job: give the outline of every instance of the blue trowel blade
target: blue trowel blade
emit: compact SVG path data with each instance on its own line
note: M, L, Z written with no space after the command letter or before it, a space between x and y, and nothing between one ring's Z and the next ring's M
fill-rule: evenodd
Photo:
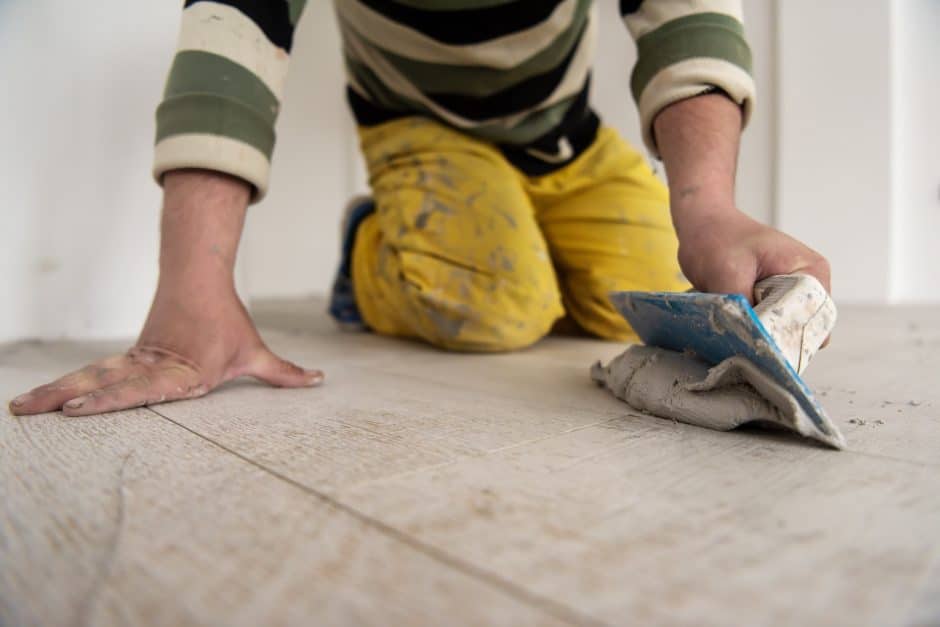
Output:
M789 363L765 328L744 296L687 292L679 293L626 291L610 293L611 301L629 323L645 344L681 352L691 352L711 366L734 356L746 357L790 393L821 432L839 441L843 438L831 424L823 408L809 388Z

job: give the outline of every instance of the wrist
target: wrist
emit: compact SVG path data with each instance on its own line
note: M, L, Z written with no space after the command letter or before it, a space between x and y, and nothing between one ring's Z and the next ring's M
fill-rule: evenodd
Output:
M741 126L741 110L729 99L719 94L707 94L676 102L662 110L654 121L657 141L666 171L670 192L670 203L674 223L678 231L688 230L689 225L701 225L705 221L720 220L737 213L734 200L736 160Z
M736 207L734 190L732 185L721 184L717 185L690 181L669 185L670 205L673 216L692 217L716 215L736 211Z
M701 202L689 203L673 203L671 207L672 220L680 241L688 234L697 232L709 225L737 219L742 214L733 202L722 196L717 196L711 202L701 198Z
M173 170L164 176L164 200L161 224L160 285L168 291L182 291L206 290L214 294L234 289L234 269L237 252L251 190L250 185L240 179L221 173L203 170Z
M252 186L241 178L222 172L211 170L192 168L181 168L168 171L164 174L162 181L164 192L164 202L165 206L185 205L192 201L198 202L210 199L238 204L244 203L246 207L251 195Z

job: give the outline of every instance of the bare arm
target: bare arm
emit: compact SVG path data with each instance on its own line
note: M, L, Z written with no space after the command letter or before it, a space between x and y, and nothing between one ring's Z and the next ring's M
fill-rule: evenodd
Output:
M671 197L671 210L680 243L679 260L683 271L698 290L723 293L741 293L753 300L753 284L766 276L801 272L815 276L829 289L829 264L821 255L794 239L745 215L736 207L734 198L735 178L742 118L739 106L721 94L708 94L676 102L662 110L654 120L655 138L666 169Z
M722 94L708 94L678 102L663 110L654 121L656 138L666 170L671 194L671 208L678 227L687 223L690 218L700 218L734 210L734 188L741 129L741 113L738 106Z
M263 343L234 288L234 266L251 187L238 178L203 170L174 170L164 176L164 202L161 226L160 278L151 309L137 343L127 353L106 358L12 400L10 407L13 414L32 414L62 409L67 415L84 415L201 396L224 382L240 376L252 376L277 386L290 387L319 385L324 375L319 370L305 370L274 355Z

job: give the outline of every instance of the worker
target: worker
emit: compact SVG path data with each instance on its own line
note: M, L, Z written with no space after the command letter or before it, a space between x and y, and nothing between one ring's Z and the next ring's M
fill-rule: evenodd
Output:
M343 221L342 254L329 308L341 326L424 341L447 350L490 352L522 349L559 327L622 342L636 338L607 297L614 290L682 291L687 289L752 295L754 283L765 276L798 272L814 275L829 289L829 269L825 258L801 243L750 218L735 206L735 177L740 135L755 106L755 90L739 0L619 0L619 10L639 52L630 80L646 150L664 165L669 190L655 176L644 155L599 120L588 101L598 20L593 0L335 0L347 76L347 96L368 170L371 196L350 202ZM84 415L204 395L225 381L245 375L282 387L318 386L324 373L287 362L266 348L236 292L232 274L247 207L264 199L292 40L305 0L186 0L176 54L157 115L154 175L163 188L159 282L148 318L136 343L128 352L105 359L14 399L9 407L16 415L62 409L67 415Z

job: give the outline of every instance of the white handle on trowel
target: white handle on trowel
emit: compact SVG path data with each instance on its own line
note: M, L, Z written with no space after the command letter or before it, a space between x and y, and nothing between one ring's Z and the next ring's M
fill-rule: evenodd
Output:
M836 307L828 293L815 277L804 274L772 276L755 284L755 313L794 369L801 374L834 327L837 315Z

